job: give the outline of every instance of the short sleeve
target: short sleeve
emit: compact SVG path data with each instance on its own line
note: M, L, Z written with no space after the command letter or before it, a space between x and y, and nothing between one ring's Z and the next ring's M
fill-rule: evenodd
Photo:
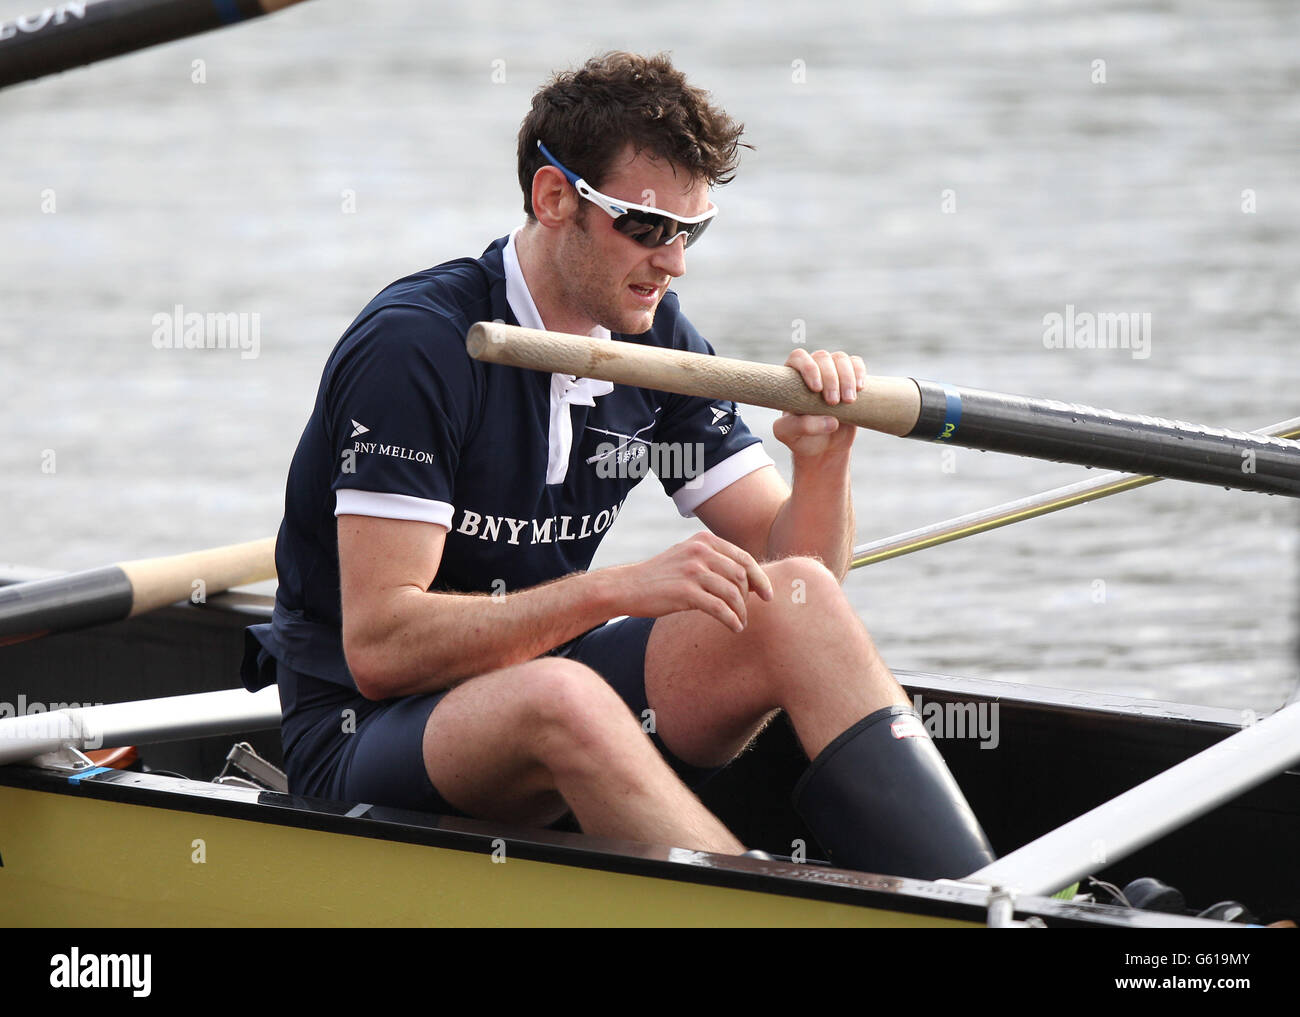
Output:
M658 471L660 482L674 501L682 517L692 516L696 508L731 484L752 472L774 464L764 449L759 438L749 431L733 402L667 394L662 421L656 431L655 443L661 448L655 460L670 467ZM713 348L684 317L678 316L673 339L674 348L711 355L715 354Z
M326 431L335 451L335 471L330 485L336 497L335 515L351 514L429 522L450 528L453 514L456 471L473 415L475 376L461 332L448 320L422 309L390 305L357 324L341 350L326 400Z

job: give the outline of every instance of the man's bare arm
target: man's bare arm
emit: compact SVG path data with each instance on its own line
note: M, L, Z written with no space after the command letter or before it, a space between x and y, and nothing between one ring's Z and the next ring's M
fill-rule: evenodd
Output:
M695 513L713 532L745 548L764 561L801 554L817 557L842 581L850 566L855 528L850 471L851 449L857 429L828 416L786 414L777 420L773 429L775 437L792 450L793 491L773 469L765 468L741 478L699 506ZM786 362L799 370L810 390L821 394L829 405L855 401L857 390L865 383L866 370L861 358L818 350L812 354L796 349Z
M466 595L428 592L441 561L446 529L430 523L347 515L338 517L344 652L361 695L374 699L438 691L462 679L532 659L621 613L655 618L681 610L702 609L736 632L743 628L746 615L744 597L751 589L770 600L770 582L749 554L711 535L699 535L646 562L575 575L528 589L493 595Z
M469 595L428 592L440 564L447 530L433 523L344 515L338 517L344 652L361 694L372 699L437 691L467 677L530 660L614 616L608 584L595 574L577 575L526 590L504 592L500 595Z
M794 492L773 468L764 468L739 479L696 509L696 515L716 534L745 548L762 562L797 555L819 557L841 580L846 573L851 554L854 520L847 463L823 462L795 463Z
M841 461L828 457L810 461L794 460L793 492L777 514L770 531L769 554L774 558L796 555L817 556L841 582L847 573L851 559L855 522L847 453Z

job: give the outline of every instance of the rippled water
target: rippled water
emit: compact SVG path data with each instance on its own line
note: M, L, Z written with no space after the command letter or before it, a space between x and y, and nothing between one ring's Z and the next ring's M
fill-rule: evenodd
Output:
M7 439L0 445L0 560L63 569L260 537L278 525L285 472L329 350L352 316L388 281L429 264L478 251L520 221L513 139L531 93L550 71L607 48L663 49L745 123L756 150L717 200L723 211L677 286L688 314L724 354L780 363L790 351L793 322L802 321L809 345L860 351L874 370L1232 426L1259 427L1300 413L1294 345L1300 309L1297 8L1287 3L1089 5L987 2L886 5L744 3L632 5L566 4L564 9L485 2L460 13L416 0L367 5L315 0L274 18L1 92L0 387ZM1167 483L856 572L845 587L893 665L1261 710L1280 704L1296 683L1296 504L1279 498ZM871 539L1079 479L1080 468L939 448L862 433L854 449L858 539ZM175 307L260 315L260 352L155 350L152 316ZM1150 352L1045 349L1044 317L1076 311L1150 313ZM692 531L650 480L629 505L597 564L644 558ZM0 0L0 22L39 4ZM749 410L750 426L769 434L772 412Z

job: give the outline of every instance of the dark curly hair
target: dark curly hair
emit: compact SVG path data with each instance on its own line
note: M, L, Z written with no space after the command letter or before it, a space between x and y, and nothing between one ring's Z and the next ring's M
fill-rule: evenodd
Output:
M556 73L533 97L531 109L521 125L518 140L518 172L527 216L533 218L531 195L533 177L539 168L548 164L536 147L539 139L558 160L598 190L615 159L627 144L661 158L712 185L726 184L735 177L741 147L753 148L739 140L744 128L720 108L710 104L708 92L688 84L684 74L674 68L667 53L649 57L623 52L610 52L589 60L579 70Z

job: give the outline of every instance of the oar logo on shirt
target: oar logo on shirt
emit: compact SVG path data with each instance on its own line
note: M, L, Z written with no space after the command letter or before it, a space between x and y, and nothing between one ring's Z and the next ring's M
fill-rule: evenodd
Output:
M616 438L623 439L617 446L608 448L602 447L597 450L597 454L587 458L586 463L590 465L604 460L611 456L620 455L630 446L635 444L636 452L644 452L652 443L640 437L642 433L655 425L659 413L662 407L656 406L653 411L655 416L650 422L629 435L589 425L585 426L585 430Z

